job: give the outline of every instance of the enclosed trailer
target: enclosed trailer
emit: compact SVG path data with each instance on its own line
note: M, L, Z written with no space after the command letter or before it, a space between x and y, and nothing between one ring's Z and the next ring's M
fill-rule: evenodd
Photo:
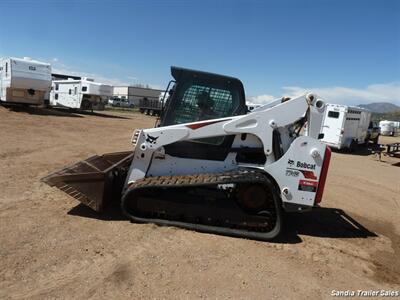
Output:
M387 136L395 136L399 134L400 130L400 122L385 120L381 121L380 121L379 125L381 128L381 134Z
M49 91L51 86L51 65L47 63L37 61L26 57L22 59L10 57L0 59L0 100L5 103L15 103L35 105L39 105L43 104L45 93Z
M347 148L350 149L359 144L364 144L367 140L367 135L371 117L371 112L367 110L357 107L352 107L344 105L332 104L327 104L327 108L324 115L322 126L322 131L323 136L322 141L326 144L337 149L343 149Z
M71 79L65 80L53 80L50 95L50 106L59 107L63 107L82 110L91 110L96 107L100 107L105 105L109 97L112 96L113 90L112 86L101 83L95 82L92 79L85 78L78 80Z
M114 86L113 92L113 96L118 98L121 99L127 99L128 103L132 103L135 107L140 105L140 100L145 98L149 100L157 100L159 99L159 95L163 92L163 90L155 89L149 87L139 86Z

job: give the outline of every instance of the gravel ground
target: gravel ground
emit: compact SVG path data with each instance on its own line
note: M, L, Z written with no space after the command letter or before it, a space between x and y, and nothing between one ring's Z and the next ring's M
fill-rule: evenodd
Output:
M83 114L36 108L10 110L0 106L0 299L145 299L150 298L191 299L195 298L242 299L266 299L285 298L308 299L329 299L333 290L400 290L400 168L392 165L400 160L385 158L381 163L366 150L353 154L333 153L330 170L321 209L307 213L288 216L285 232L279 240L270 243L198 233L169 227L160 227L150 224L132 224L123 217L117 208L112 207L102 215L96 214L63 193L40 182L40 178L59 168L92 155L130 149L130 139L134 129L152 127L154 119L143 115L118 112ZM400 138L381 138L383 142L398 142Z

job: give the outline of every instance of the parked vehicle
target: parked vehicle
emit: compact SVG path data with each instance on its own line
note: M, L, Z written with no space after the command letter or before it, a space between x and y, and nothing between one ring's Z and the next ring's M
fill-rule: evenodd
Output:
M391 121L387 120L382 120L384 121L380 121L379 125L381 128L381 134L387 136L393 136L397 135L400 131L400 122Z
M117 97L112 97L108 100L108 104L114 107L131 108L135 107L134 106L133 102L130 101L124 97L121 98Z
M10 57L1 59L0 60L0 101L6 103L15 103L29 105L39 105L43 104L45 94L50 90L51 84L51 68L50 64L30 59L26 57L22 59Z
M251 113L247 113L244 88L240 80L232 77L187 69L172 67L171 71L175 85L158 125L153 128L135 130L131 140L133 147L130 151L97 155L52 173L41 180L58 188L100 213L113 200L120 204L122 211L131 221L141 223L149 222L162 226L175 226L198 231L262 240L269 240L278 236L283 227L283 221L293 215L283 216L283 212L298 212L317 207L321 201L327 175L331 153L329 147L319 141L322 119L325 109L325 101L311 93L296 97L283 102L279 99L271 104L264 105ZM299 131L307 121L309 126L306 136Z
M327 108L323 118L322 131L323 136L322 141L323 142L331 147L338 149L352 149L358 145L365 143L368 138L368 129L371 117L371 112L362 108L336 104L327 104Z
M168 96L169 95L164 92L160 93L160 94L158 99L149 99L145 97L139 100L139 108L140 112L145 114L147 115L156 116L160 116L163 106L163 101L167 100Z
M366 142L367 144L370 140L371 141L375 144L379 143L378 142L379 137L381 133L381 129L377 123L371 121L368 128L367 133Z
M161 114L162 108L162 102L158 100L144 98L139 100L139 108L140 112L145 114L148 115L154 116L158 116Z
M59 107L65 107L73 109L86 110L92 110L96 107L102 107L106 102L108 97L112 95L112 86L92 81L93 79L84 78L80 80L75 80L71 79L67 80L59 80L53 81L50 96L50 106Z

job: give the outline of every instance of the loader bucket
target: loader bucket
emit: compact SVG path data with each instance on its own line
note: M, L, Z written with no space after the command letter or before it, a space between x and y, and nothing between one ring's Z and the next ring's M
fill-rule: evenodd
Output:
M50 186L56 187L96 211L101 212L108 203L113 199L120 199L122 187L133 156L133 151L125 152L108 153L100 156L96 155L52 173L41 179L44 182Z

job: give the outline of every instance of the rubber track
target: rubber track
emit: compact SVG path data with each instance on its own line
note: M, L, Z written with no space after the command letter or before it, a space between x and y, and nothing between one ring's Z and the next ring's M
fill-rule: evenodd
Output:
M221 173L206 173L193 175L173 176L164 176L144 178L135 182L130 184L123 195L121 205L124 214L134 222L143 223L154 223L160 225L175 226L198 231L261 240L269 240L275 238L280 232L282 225L281 203L278 194L275 190L274 186L268 177L261 171L249 169L240 169ZM147 218L136 216L130 213L127 208L127 202L135 199L135 193L139 192L148 188L155 189L194 187L205 187L232 183L238 184L247 183L261 183L273 189L274 206L275 210L273 214L276 218L274 226L271 226L270 231L252 231L250 228L246 229L242 229L201 224L190 223L166 219L152 218ZM253 218L259 216L248 215Z

